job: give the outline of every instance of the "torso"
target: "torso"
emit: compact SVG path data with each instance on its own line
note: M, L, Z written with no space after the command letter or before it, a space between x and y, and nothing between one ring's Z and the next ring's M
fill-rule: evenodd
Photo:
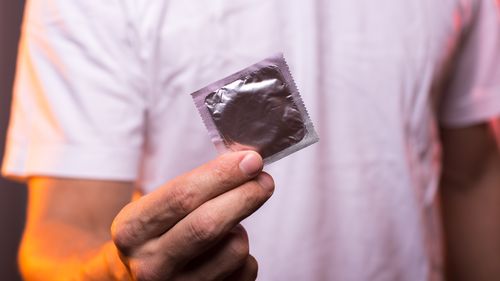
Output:
M320 137L319 143L284 159L266 168L274 177L278 188L272 200L245 222L251 239L251 250L260 262L260 280L428 280L441 278L441 259L438 223L433 202L439 174L439 148L436 132L436 102L439 98L438 87L447 61L454 50L461 31L460 13L462 5L456 1L372 1L286 1L282 0L238 1L179 1L148 2L148 19L143 20L140 31L143 49L142 55L152 76L146 143L141 184L146 193L167 180L198 165L216 155L189 93L279 51L284 52Z

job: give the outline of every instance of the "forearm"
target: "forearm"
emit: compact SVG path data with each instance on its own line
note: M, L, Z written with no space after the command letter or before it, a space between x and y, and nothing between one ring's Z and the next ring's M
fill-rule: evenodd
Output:
M445 158L441 186L442 211L446 245L446 252L447 274L449 280L500 280L500 160L497 148L490 142L482 145L484 154L480 162L473 159L455 159L454 154L449 151Z
M121 182L43 177L34 177L29 179L27 218L23 238L19 252L19 266L25 280L105 280L117 280L127 272L118 257L116 250L111 242L110 227L113 219L120 209L130 202L134 188L132 182Z
M24 279L29 281L34 280L52 280L56 281L69 280L81 281L88 280L128 280L128 274L124 266L120 261L117 251L113 243L104 239L102 235L91 234L64 224L56 223L47 223L46 225L32 229L27 229L20 248L19 255L19 262L21 271Z

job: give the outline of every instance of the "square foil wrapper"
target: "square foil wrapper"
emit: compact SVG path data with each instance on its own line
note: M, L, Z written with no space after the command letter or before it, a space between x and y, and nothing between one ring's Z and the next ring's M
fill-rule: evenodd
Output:
M210 137L220 154L228 151L251 150L257 151L263 158L265 164L271 163L312 144L320 140L315 130L298 91L287 64L282 54L277 54L248 67L234 74L213 83L191 94L196 106L208 130Z

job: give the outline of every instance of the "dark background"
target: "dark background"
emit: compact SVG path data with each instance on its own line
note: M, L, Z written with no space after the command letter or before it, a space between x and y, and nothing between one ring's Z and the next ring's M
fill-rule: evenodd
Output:
M17 281L21 280L18 273L16 261L16 254L24 223L26 196L26 190L25 186L8 181L4 179L0 178L0 280L11 281ZM0 0L0 160L3 156L5 141L5 135L7 128L12 87L15 69L16 55L24 1L16 0Z

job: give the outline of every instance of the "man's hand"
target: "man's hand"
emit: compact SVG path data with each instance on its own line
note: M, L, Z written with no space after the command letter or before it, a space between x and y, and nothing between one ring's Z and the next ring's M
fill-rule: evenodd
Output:
M255 280L257 272L257 263L249 253L248 239L240 221L254 212L271 196L275 184L268 174L262 172L262 159L257 153L248 151L225 154L206 164L159 187L156 191L126 205L131 195L132 183L34 177L29 182L28 218L20 252L20 263L24 279L29 280L223 280Z
M220 280L234 274L239 276L231 276L231 280L255 280L257 272L257 265L255 259L249 255L249 246L245 231L239 222L259 208L272 194L274 184L272 178L267 173L260 173L262 166L262 158L256 152L239 152L224 155L211 162L167 183L154 192L126 206L115 219L112 226L112 238L121 254L121 258L136 280Z

